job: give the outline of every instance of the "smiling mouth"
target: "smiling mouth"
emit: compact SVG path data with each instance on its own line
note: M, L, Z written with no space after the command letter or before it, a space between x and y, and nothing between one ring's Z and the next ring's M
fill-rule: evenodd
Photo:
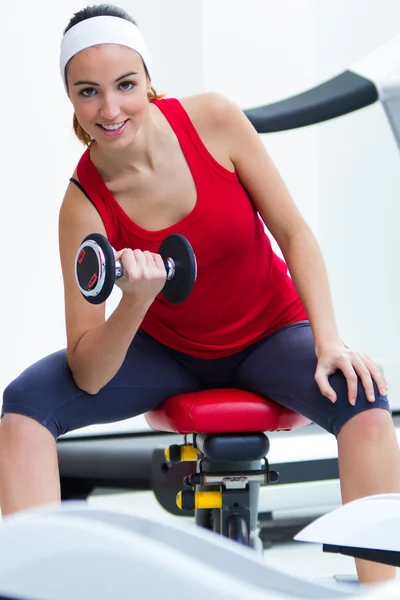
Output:
M116 132L122 129L125 124L126 124L128 120L119 123L111 124L103 124L97 123L96 125L105 131L110 132Z

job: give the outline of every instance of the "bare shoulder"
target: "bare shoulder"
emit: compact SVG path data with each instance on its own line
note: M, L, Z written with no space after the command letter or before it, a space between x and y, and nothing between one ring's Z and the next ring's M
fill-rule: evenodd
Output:
M85 227L86 223L90 227L96 226L104 235L104 225L96 208L79 187L74 183L70 181L65 193L59 212L59 220L60 226L64 226L68 228ZM75 171L72 178L78 180L77 174Z
M83 202L84 193L82 191L71 179L75 180L79 183L76 169L70 180L65 192L60 211L60 215L69 211L75 205Z
M195 126L200 132L205 133L222 130L231 124L234 119L242 112L238 106L231 100L222 94L214 92L207 92L199 94L185 97L179 100Z

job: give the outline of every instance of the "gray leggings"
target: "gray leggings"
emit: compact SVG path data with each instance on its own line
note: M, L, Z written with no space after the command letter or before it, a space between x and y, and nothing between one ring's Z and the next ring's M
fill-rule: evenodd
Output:
M5 389L2 413L16 413L33 418L48 428L55 438L69 431L90 425L114 422L136 416L151 410L172 395L211 388L228 387L248 390L271 399L305 416L336 436L344 424L355 414L378 407L390 410L387 398L380 396L375 385L375 403L368 402L360 381L355 407L349 405L346 380L340 370L330 377L330 383L337 393L338 400L334 405L321 394L314 379L316 360L312 330L307 320L284 327L252 346L232 356L209 360L195 358L167 348L142 332L137 333L128 351L124 363L112 380L95 395L89 395L76 386L67 363L65 350L51 354L28 368Z

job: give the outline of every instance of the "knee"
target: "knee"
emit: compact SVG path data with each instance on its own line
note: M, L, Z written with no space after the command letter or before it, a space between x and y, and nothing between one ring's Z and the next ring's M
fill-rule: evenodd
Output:
M352 436L358 436L367 439L378 439L387 434L388 430L393 428L392 416L388 410L381 408L371 408L360 413L351 418L343 427L343 429L351 430Z
M40 423L34 419L21 414L13 413L6 413L1 417L0 428L0 444L2 447L1 453L9 454L23 449L28 447L30 452L40 445L49 437L52 437L50 432Z
M19 437L23 438L24 434L31 429L35 429L35 425L39 425L39 423L33 419L29 417L20 414L14 413L5 413L2 417L0 423L0 430L4 433L6 432L14 437Z

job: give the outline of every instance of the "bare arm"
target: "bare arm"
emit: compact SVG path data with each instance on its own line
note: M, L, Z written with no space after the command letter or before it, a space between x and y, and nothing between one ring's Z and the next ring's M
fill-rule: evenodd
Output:
M70 184L60 211L59 224L59 244L64 286L68 362L77 386L90 394L95 394L112 379L122 365L129 347L152 301L148 295L131 293L129 289L125 291L119 304L108 320L105 320L105 305L91 305L82 296L75 281L74 266L77 249L86 235L95 232L106 234L102 221L96 209L74 184ZM133 252L129 251L128 260L132 259Z

